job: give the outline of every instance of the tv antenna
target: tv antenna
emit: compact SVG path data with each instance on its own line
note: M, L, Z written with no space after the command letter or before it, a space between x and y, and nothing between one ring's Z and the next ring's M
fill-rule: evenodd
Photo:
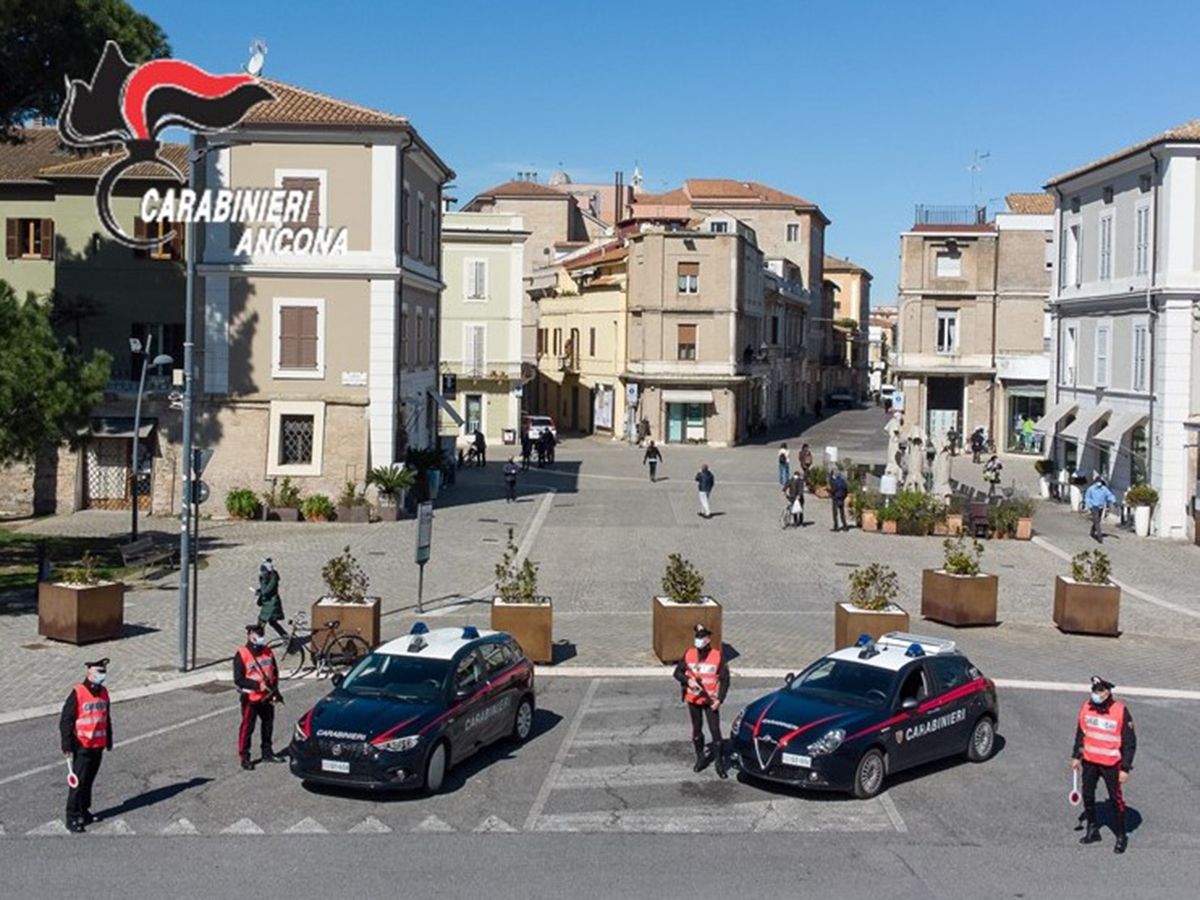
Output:
M985 161L990 158L990 151L979 151L977 148L974 152L972 161L967 168L971 175L971 199L974 204L977 194L977 177L983 170Z
M254 39L249 48L250 58L244 68L249 75L257 77L261 73L265 63L265 57L268 51L267 45L265 41L260 39Z

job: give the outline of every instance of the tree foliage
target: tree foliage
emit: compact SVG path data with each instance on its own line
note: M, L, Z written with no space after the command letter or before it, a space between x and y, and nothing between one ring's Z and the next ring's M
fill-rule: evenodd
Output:
M65 97L66 82L70 77L89 81L107 40L116 41L129 61L135 63L170 55L170 46L162 29L148 17L137 12L124 0L0 0L0 136L31 117L57 118Z
M107 352L98 350L86 359L73 340L60 341L52 328L50 308L31 293L22 302L9 284L0 280L0 464L31 460L39 449L74 440L87 424L93 407L100 401L109 378L111 358Z

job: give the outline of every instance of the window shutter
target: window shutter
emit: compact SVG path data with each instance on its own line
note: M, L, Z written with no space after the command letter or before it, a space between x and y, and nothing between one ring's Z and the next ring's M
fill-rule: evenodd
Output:
M681 276L699 276L699 262L680 262L678 265L678 274Z
M6 242L6 255L8 259L12 259L16 258L20 255L19 234L19 219L8 218L5 220Z
M298 314L298 368L313 369L318 368L317 352L318 348L318 310L314 307L301 307L296 310Z
M185 225L182 223L171 223L174 230L174 234L171 243L171 257L175 260L184 260L185 236Z
M54 227L53 220L47 218L40 221L41 251L41 259L54 259Z
M678 342L681 344L694 344L696 341L696 325L678 325Z
M279 344L279 367L285 369L295 369L298 365L299 357L298 320L299 308L291 307L281 307L279 316L280 332L278 336Z
M294 226L315 229L319 227L320 217L320 179L307 177L282 177L281 186L284 190L297 191L303 191L309 195L308 217L300 223L292 223Z

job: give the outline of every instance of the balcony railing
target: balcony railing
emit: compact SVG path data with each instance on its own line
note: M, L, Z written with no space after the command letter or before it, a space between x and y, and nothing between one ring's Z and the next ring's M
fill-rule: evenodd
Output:
M565 372L575 372L579 371L579 359L578 354L565 354L559 356L559 370Z
M931 205L918 204L915 208L914 217L914 225L979 225L986 224L987 218L986 206L966 205L935 206Z

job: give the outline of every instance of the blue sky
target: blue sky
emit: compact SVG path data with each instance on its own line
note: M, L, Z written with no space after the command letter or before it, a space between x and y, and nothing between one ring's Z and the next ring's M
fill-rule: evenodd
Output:
M1200 4L1147 3L1135 7L1111 2L1047 3L790 2L786 3L644 2L640 4L545 2L256 2L133 0L166 29L176 55L216 72L238 70L252 38L264 38L270 47L265 73L271 77L407 116L458 174L455 192L461 201L528 168L547 175L561 164L577 180L611 181L613 172L640 166L650 191L673 187L686 177L732 177L757 180L815 201L834 222L827 232L827 251L852 258L873 272L873 303L892 302L896 288L900 231L911 224L913 204L1000 203L1007 192L1039 189L1048 177L1200 115L1194 44L1200 29ZM976 150L990 152L973 193L968 166Z

